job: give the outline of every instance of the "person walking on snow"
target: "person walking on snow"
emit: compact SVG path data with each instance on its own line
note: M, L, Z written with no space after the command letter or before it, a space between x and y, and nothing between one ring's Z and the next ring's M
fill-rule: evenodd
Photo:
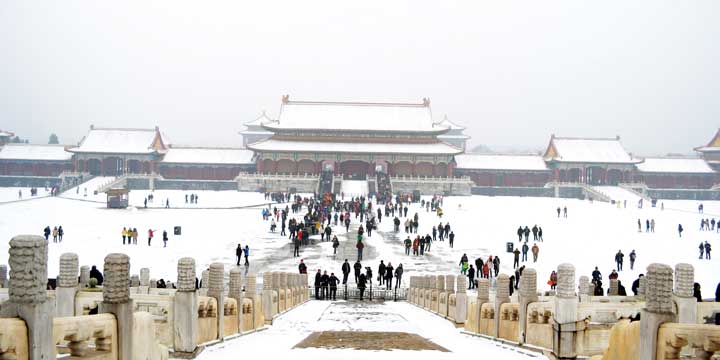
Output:
M404 241L405 251L405 255L409 256L410 254L410 250L412 246L412 239L411 241L409 235Z
M385 265L383 260L381 260L379 265L378 268L378 275L379 285L383 285L385 278L386 265Z
M710 260L711 258L710 251L711 253L711 245L706 240L704 245L705 249L705 255L707 260Z
M403 264L402 266L401 262L395 270L395 274L396 282L395 289L397 289L400 287L402 279L403 271L404 273Z
M699 259L703 259L704 251L704 244L701 240L699 247L699 250L700 254Z
M629 255L630 263L630 267L632 271L634 267L634 263L636 259L636 253L634 249L633 249Z
M624 254L623 254L620 249L616 254L615 257L615 261L617 266L617 270L620 271L622 271L622 267L624 258Z
M543 237L543 232L542 227L539 227L538 230L538 237L540 242L544 242Z
M678 229L679 237L682 237L682 233L684 229L683 230L682 224L678 224Z
M527 241L523 244L522 249L522 262L528 261L527 260L527 254L529 250L529 245L528 247Z
M149 229L148 232L148 246L151 246L151 242L154 236L154 231L156 231L157 230Z
M533 262L537 262L537 260L539 252L539 248L537 244L535 243L533 246L531 252L532 250L533 258Z
M388 262L388 263L385 270L385 274L384 278L386 286L386 290L391 290L392 288L392 280L394 273L394 268L390 262Z
M455 235L453 231L452 230L448 236L450 249L454 247L454 243Z
M513 268L517 268L519 267L520 253L521 253L519 249L517 248L515 248L513 252L514 255Z
M467 268L468 258L466 254L463 254L462 256L459 264L461 268L461 274L466 274Z
M341 270L343 274L343 279L342 283L343 285L347 284L347 280L349 275L350 270L350 266L348 262L348 259L345 259L343 264L342 265Z
M249 254L250 250L248 245L247 244L244 248L244 258L245 262L244 264L247 268L250 264L249 263Z
M164 230L162 236L163 234L164 249L167 245L168 237L168 234L166 230Z
M303 260L304 259L301 259L299 264L298 267L299 274L307 274L307 267Z
M473 265L469 265L468 274L467 273L469 285L468 290L471 289L475 288L475 277L476 271Z
M356 284L359 284L359 278L361 274L362 268L362 266L359 260L357 260L353 267L354 269L355 280Z

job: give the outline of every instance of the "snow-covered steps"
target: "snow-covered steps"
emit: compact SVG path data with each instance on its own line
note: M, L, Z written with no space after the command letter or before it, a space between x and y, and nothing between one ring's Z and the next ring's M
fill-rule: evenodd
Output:
M369 192L369 185L368 181L362 180L343 180L341 184L341 191L347 196L366 196Z
M626 201L631 204L637 204L641 197L635 193L629 190L616 186L594 186L593 188L597 191L604 194L614 201L618 202L622 202Z

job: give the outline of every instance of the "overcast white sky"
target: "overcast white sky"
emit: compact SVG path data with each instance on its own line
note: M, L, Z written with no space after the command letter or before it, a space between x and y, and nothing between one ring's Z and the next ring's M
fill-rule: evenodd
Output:
M292 99L335 100L418 101L430 97L434 114L467 126L473 144L485 144L496 149L543 149L552 133L565 136L621 136L626 149L637 154L687 153L710 140L719 126L720 1L696 1L428 1L193 1L38 1L0 0L0 126L34 142L47 142L48 134L56 132L64 144L78 142L90 126L141 127L161 126L174 143L239 146L242 123L258 116L264 108L277 115L282 94L290 94Z

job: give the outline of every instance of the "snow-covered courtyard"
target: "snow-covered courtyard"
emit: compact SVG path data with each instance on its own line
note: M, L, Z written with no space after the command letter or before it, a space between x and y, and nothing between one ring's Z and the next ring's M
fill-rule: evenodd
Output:
M614 255L620 249L625 255L625 266L619 278L627 287L652 261L673 265L682 261L693 264L705 297L711 297L719 279L717 275L718 260L699 260L699 242L709 241L717 249L718 232L700 230L700 219L720 216L720 202L704 202L705 214L698 214L696 201L664 201L664 209L630 206L621 209L607 203L565 199L473 196L445 198L442 219L412 203L408 216L419 213L420 234L429 234L433 225L449 222L456 236L454 249L450 249L447 242L436 242L424 257L405 256L401 242L407 234L394 232L391 219L384 217L377 231L368 239L364 265L376 269L380 259L405 266L405 278L418 273L459 271L458 262L465 252L472 262L477 256L501 255L501 272L512 273L512 255L505 252L505 242L513 242L518 246L516 231L518 226L541 226L544 232L537 263L528 262L524 265L538 269L539 289L546 290L550 272L563 262L575 264L578 275L589 276L595 266L599 266L606 287L607 275L615 268ZM170 199L171 209L164 209L157 203L144 210L141 203L147 192L134 190L130 196L133 207L123 210L106 209L104 203L53 197L46 197L18 202L0 203L0 236L5 239L0 247L0 263L8 263L8 240L16 234L41 234L44 227L64 226L65 236L62 243L50 243L50 277L56 276L59 255L64 252L77 252L82 265L102 265L105 254L124 251L131 257L133 274L143 267L149 267L153 278L175 279L177 259L186 256L195 256L200 270L217 261L224 262L227 268L235 265L235 249L238 244L250 246L250 271L296 271L299 258L292 258L292 247L288 239L270 231L270 221L263 221L261 215L263 195L258 193L197 191L200 204L185 204L183 191L155 191L155 203ZM359 221L353 218L349 237L342 226L333 227L341 242L338 256L333 257L331 242L318 242L300 250L311 273L320 268L339 273L343 257L355 261L354 240ZM138 245L122 245L122 227L138 228ZM0 200L9 201L18 193L16 188L0 189ZM645 233L645 219L655 219L655 233ZM637 259L634 270L630 270L628 255L633 249L637 252ZM555 208L568 206L568 218L558 218ZM158 231L151 245L147 245L147 229ZM161 233L164 229L170 234L167 248L163 248ZM173 235L173 226L182 226L182 236ZM678 223L686 228L681 239L677 234ZM643 232L637 230L637 219L643 221ZM291 215L301 219L302 213Z
M198 359L203 360L235 359L240 355L256 355L276 359L289 358L322 360L327 359L402 359L411 358L420 360L427 359L446 359L469 358L480 354L490 359L545 359L542 355L498 344L491 341L463 334L448 321L436 315L404 302L369 303L347 302L312 301L277 318L268 330L208 348ZM313 333L324 331L383 332L393 336L398 333L407 333L416 334L448 350L448 352L433 350L420 351L410 350L358 350L354 349L294 348L300 342Z

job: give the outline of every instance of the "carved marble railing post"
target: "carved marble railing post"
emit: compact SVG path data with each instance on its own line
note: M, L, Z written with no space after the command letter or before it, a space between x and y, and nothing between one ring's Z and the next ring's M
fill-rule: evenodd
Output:
M518 328L519 334L518 339L520 344L524 344L525 340L527 320L527 309L530 303L536 302L538 301L537 290L537 274L535 269L531 268L526 268L523 273L520 279L519 298L518 296L519 304L519 321Z
M646 291L647 283L647 279L644 275L643 277L640 277L638 289L638 296L640 300L645 300Z
M645 290L646 306L641 312L639 360L656 360L657 354L657 337L659 326L666 322L675 322L677 318L674 312L672 288L673 290L673 270L669 265L654 263L648 266L646 274L647 281L646 282L647 286Z
M180 258L177 265L177 290L174 295L174 348L175 352L193 353L197 346L198 326L198 322L196 318L198 313L198 294L195 287L196 271L195 259L188 257Z
M618 296L619 294L619 280L617 279L610 279L609 284L608 295L611 296Z
M71 253L65 253L60 256L60 267L57 279L56 296L55 295L56 305L56 315L59 317L69 317L75 315L75 297L78 290L78 281L79 263L77 254Z
M589 302L590 291L591 285L587 276L580 276L579 281L578 288L578 292L579 298L581 303L588 302Z
M445 288L445 277L442 275L437 275L435 283L438 290L438 314L442 316L447 316L448 308L448 302L449 294Z
M149 293L150 283L150 269L148 268L141 268L140 271L139 284L138 293L143 294L147 294Z
M279 312L285 312L288 308L288 304L287 273L285 272L278 273L278 277L279 283L278 281L279 304Z
M457 287L455 295L455 300L456 302L454 318L456 324L465 324L467 317L467 286L468 288L467 277L461 274L457 276Z
M129 283L130 265L129 257L125 254L117 253L113 253L105 256L104 264L103 301L99 307L99 313L110 313L115 315L117 321L118 337L118 360L131 360L133 352L133 318L134 307L130 295Z
M7 281L8 283L7 276L7 265L0 265L0 288L7 288Z
M130 289L131 293L136 293L139 291L140 281L139 275L135 274L130 276L130 280L129 282L131 290Z
M154 278L150 278L149 281L149 289L156 289L157 287L157 280ZM150 293L150 291L147 292Z
M499 337L500 315L500 308L502 304L510 302L509 291L509 278L507 274L500 273L496 280L496 297L494 307L494 312L496 315L494 321L494 330L493 337Z
M52 341L54 302L48 299L46 288L47 282L47 265L48 255L47 244L43 236L25 235L17 235L10 240L9 259L10 270L9 277L9 301L3 305L3 315L10 317L20 317L25 321L27 328L28 352L29 360L50 359L54 352L54 345Z
M244 298L242 292L242 277L243 271L239 267L235 267L230 270L229 275L229 286L228 297L236 300L238 305L239 313L242 314L242 306ZM242 327L243 317L244 316L240 315L238 321L238 333L242 333Z
M695 324L697 321L697 300L693 297L694 275L694 269L692 265L685 263L680 263L675 266L675 285L673 297L678 309L678 323Z
M478 333L480 333L480 322L482 318L482 305L490 302L490 286L489 279L483 278L478 278L477 299L477 308L478 310L477 315Z
M224 264L217 262L210 265L209 276L209 281L208 296L216 299L218 304L217 319L218 339L224 338L224 302L225 295L224 294Z
M246 282L245 297L251 301L253 305L253 329L259 329L265 325L264 312L264 299L258 296L257 291L257 277L255 273L250 273L247 275ZM265 286L263 283L263 287ZM264 279L264 273L263 276Z
M79 282L81 290L82 289L88 287L90 268L90 267L86 265L80 267L80 277Z
M276 313L275 308L273 303L273 299L275 292L273 284L273 276L272 272L266 272L262 274L263 278L262 305L264 313L264 317L266 322L272 322L272 318Z
M281 279L281 272L272 272L272 279L273 289L276 294L276 298L274 302L275 310L274 308L275 314L279 314L284 310L281 306L281 302L284 302L284 293L282 292ZM281 301L281 297L283 300Z
M557 293L554 302L553 335L553 353L559 358L573 358L577 357L577 347L576 347L578 332L583 330L584 322L577 322L579 300L575 292L575 269L573 265L565 263L558 266L557 276L558 280L557 289Z

